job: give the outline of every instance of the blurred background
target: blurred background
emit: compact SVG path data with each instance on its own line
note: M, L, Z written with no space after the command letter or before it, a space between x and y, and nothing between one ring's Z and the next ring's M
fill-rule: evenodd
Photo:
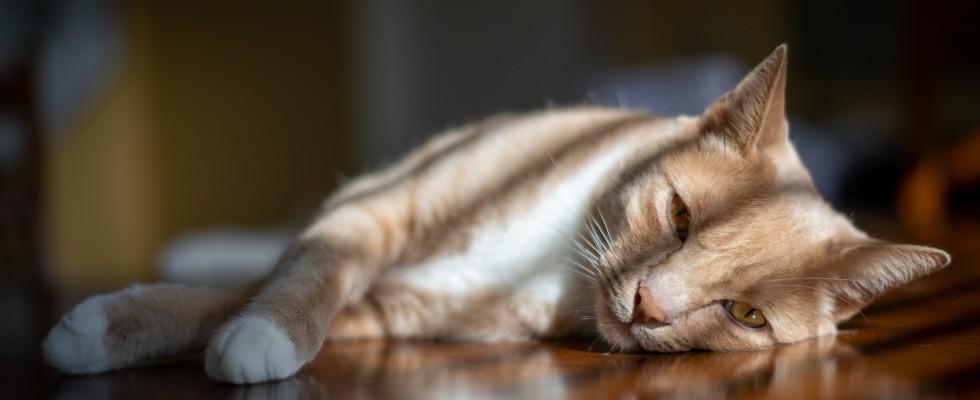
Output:
M783 41L790 44L788 108L792 135L827 199L847 212L894 216L928 240L947 236L949 216L975 213L980 153L980 38L977 2L944 0L678 2L541 0L484 2L355 0L318 2L79 0L0 0L0 307L6 320L29 321L20 329L6 329L1 342L40 335L54 319L51 294L111 290L131 282L193 274L195 265L247 263L267 265L289 236L346 177L382 167L439 130L499 112L540 108L555 104L595 103L673 113L698 113ZM5 359L35 350L4 347ZM227 250L214 257L213 247Z

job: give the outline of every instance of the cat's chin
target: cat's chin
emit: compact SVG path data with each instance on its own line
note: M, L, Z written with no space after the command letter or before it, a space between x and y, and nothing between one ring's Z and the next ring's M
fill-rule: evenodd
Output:
M611 318L600 318L599 330L604 340L618 352L675 352L691 350L689 346L673 338L672 331L669 324L648 324L632 322L624 322Z
M636 342L637 350L641 351L667 353L689 351L691 348L675 338L669 324L641 324L637 323L629 326L631 338Z
M625 323L615 320L611 320L599 324L599 330L604 340L615 349L622 352L628 352L643 351L642 347L634 335L631 328L631 324Z

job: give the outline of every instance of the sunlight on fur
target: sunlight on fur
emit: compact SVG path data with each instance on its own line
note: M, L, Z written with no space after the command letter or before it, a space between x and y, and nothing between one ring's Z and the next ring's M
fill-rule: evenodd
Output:
M709 106L701 116L657 117L634 111L583 106L498 116L458 128L436 137L392 167L353 180L326 201L321 212L279 260L274 272L259 284L233 291L168 284L140 286L86 300L65 316L43 342L47 362L67 373L88 374L204 351L206 372L216 380L244 384L287 378L314 358L325 341L367 337L394 337L486 341L509 341L591 335L605 341L616 351L758 350L830 333L879 294L942 268L951 260L945 252L933 248L888 243L868 237L822 199L790 141L784 113L787 49L781 45L737 86Z

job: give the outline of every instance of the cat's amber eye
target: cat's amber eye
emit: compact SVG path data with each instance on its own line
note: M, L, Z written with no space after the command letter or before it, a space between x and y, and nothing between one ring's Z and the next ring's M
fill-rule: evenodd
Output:
M691 215L687 205L680 197L679 195L675 194L671 202L670 211L670 217L673 228L678 238L682 241L686 240L689 234L691 219Z
M734 301L727 301L725 304L726 309L732 318L738 323L746 327L753 328L760 328L766 325L767 322L762 312L750 305L745 303Z

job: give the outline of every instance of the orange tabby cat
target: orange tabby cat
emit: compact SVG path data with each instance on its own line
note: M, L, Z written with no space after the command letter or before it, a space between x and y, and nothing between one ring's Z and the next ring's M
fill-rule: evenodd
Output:
M257 287L231 292L169 284L138 286L86 300L65 315L43 343L47 361L66 373L96 373L205 349L207 374L220 381L249 383L286 378L311 360L326 340L367 337L408 337L499 341L596 334L623 351L752 350L831 333L879 293L946 266L950 256L938 249L888 243L870 238L822 200L789 140L784 111L786 48L782 45L734 88L697 117L662 118L627 110L581 107L496 117L440 135L389 169L357 179L328 199L321 214L284 254L271 277Z

